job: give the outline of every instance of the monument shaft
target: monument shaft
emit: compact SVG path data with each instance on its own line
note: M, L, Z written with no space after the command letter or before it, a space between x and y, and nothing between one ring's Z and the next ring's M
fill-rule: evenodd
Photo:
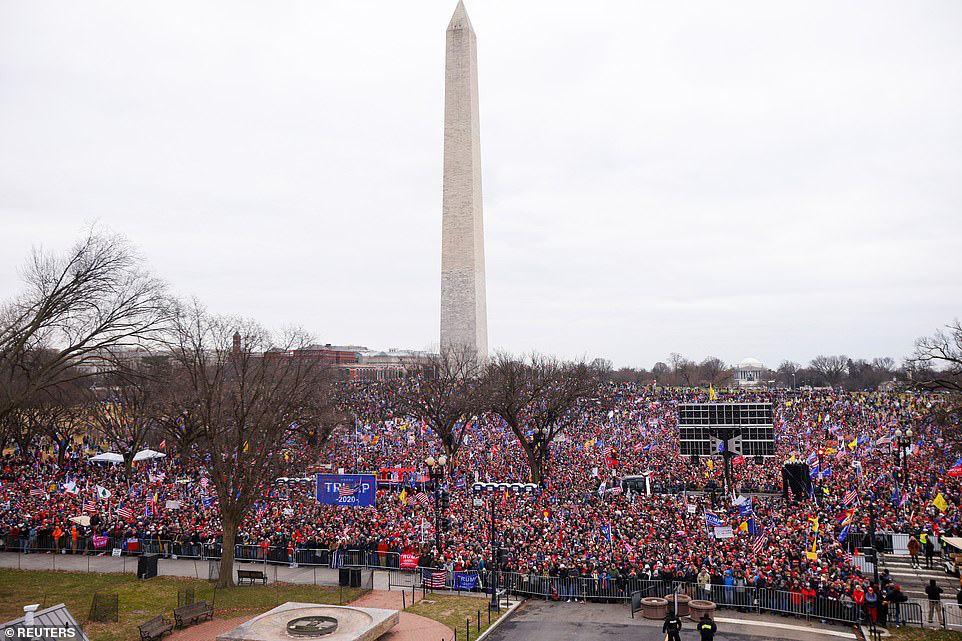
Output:
M463 4L459 2L446 33L442 238L440 342L442 350L466 349L483 359L487 356L487 336L479 113L476 36Z

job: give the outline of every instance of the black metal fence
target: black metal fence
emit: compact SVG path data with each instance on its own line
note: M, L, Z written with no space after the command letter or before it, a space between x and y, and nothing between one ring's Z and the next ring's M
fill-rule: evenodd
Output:
M50 536L37 537L7 536L0 538L0 551L15 552L23 554L52 552L62 554L139 556L143 554L158 554L166 558L175 558L209 560L220 560L224 548L221 544L134 537L80 536L73 540L68 532L57 540ZM358 567L388 569L400 569L400 554L396 552L385 552L355 548L340 548L332 550L325 548L309 548L302 544L287 546L267 546L248 544L236 544L234 557L239 561L336 568L341 567Z

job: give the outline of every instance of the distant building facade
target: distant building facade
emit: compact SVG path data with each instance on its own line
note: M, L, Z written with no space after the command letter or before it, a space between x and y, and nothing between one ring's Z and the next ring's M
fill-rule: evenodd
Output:
M265 359L293 358L304 359L314 359L323 364L333 367L339 380L373 382L395 380L403 378L410 372L418 369L430 359L431 353L418 351L391 349L384 351L371 350L364 346L353 345L343 346L325 344L311 346L294 350L269 350L263 354Z
M758 359L748 357L744 359L737 365L733 369L733 384L737 387L750 387L765 384L768 370Z

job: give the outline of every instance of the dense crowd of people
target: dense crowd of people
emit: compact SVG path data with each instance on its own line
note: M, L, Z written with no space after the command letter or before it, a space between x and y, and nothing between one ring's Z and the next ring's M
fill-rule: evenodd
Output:
M478 502L470 489L475 481L528 482L528 461L512 432L494 415L471 420L462 446L445 474L444 487L452 495L439 550L434 543L434 501L415 496L424 489L425 458L443 451L430 429L408 417L392 415L392 384L371 384L353 389L354 430L337 433L322 447L291 452L288 475L299 478L322 467L354 473L396 468L416 471L407 481L379 484L375 507L352 508L318 504L311 484L276 484L254 504L237 538L255 556L268 549L311 552L311 558L336 563L339 552L360 549L382 561L405 554L419 557L419 564L458 570L481 570L492 563L490 502L494 500L497 544L507 550L499 562L502 570L528 575L586 577L617 582L627 577L811 591L825 597L874 599L881 586L868 586L850 556L855 531L866 531L872 510L878 529L931 537L962 534L959 518L959 479L947 474L959 453L951 451L942 427L934 418L946 401L938 396L873 392L754 390L722 392L720 401L772 402L775 412L776 457L757 461L749 456L734 459L732 469L738 506L724 495L721 457L683 458L678 443L677 404L708 401L707 391L609 384L579 407L577 422L552 441L541 490L532 494L491 495ZM0 533L7 549L28 552L54 547L72 553L108 554L106 539L153 541L169 554L173 541L183 553L220 541L218 503L206 470L194 463L184 463L170 447L164 460L125 466L90 462L93 440L73 444L62 467L49 451L13 452L3 456L0 489ZM791 458L808 462L815 472L812 497L786 501L781 494L782 463ZM895 429L913 429L913 443L904 458L903 478L896 478L896 447L892 442ZM654 494L624 488L624 477L649 473ZM731 538L717 538L716 525L732 527Z

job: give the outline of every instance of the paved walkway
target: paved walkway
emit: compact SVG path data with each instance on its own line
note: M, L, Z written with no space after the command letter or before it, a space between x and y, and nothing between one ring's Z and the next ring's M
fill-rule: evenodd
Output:
M188 627L179 630L175 630L167 639L167 641L213 641L219 635L243 623L253 617L247 616L224 619L217 619Z
M350 604L355 606L399 610L399 624L389 633L382 636L379 641L452 641L454 637L454 632L446 626L434 620L400 610L404 604L411 606L410 591L402 598L402 591L373 590L363 595ZM421 600L421 592L416 590L415 595L416 602Z

